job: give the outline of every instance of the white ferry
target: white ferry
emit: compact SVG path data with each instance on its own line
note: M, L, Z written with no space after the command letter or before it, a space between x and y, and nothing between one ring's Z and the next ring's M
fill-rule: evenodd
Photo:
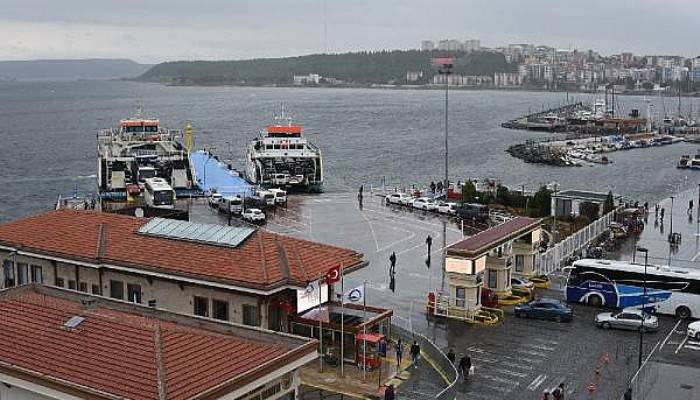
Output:
M698 154L692 155L682 155L677 165L677 168L686 169L700 169L700 151Z
M269 126L261 132L259 137L249 143L246 154L246 178L250 183L268 188L279 187L292 191L318 192L322 191L323 177L323 169L321 152L319 148L302 137L303 127L292 122L290 117L275 117L275 124Z
M157 177L161 178L175 190L194 189L188 153L180 141L181 134L179 130L171 130L160 126L160 120L138 116L121 120L117 128L101 130L98 134L98 181L99 191L103 197L119 197L125 195L127 191L131 194L144 188L146 179Z

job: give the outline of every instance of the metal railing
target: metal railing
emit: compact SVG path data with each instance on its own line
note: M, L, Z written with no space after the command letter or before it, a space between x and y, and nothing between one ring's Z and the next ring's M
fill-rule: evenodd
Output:
M536 255L535 264L535 270L536 274L549 274L561 268L564 261L576 252L582 249L595 239L602 234L615 219L615 214L624 207L618 207L618 208L604 215L560 242L551 247L545 252Z
M422 354L426 357L441 376L447 380L445 388L435 395L421 394L416 393L413 397L425 399L448 400L455 400L457 393L457 384L459 377L457 370L453 364L437 345L424 336L420 334L392 323L391 330L391 335L393 339L401 338L404 342L409 343L416 341L420 346Z

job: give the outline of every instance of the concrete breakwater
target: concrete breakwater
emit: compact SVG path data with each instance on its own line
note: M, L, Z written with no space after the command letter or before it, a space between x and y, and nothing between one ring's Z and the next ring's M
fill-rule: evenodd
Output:
M524 143L510 146L506 152L529 163L538 163L556 166L579 166L589 164L607 164L611 162L605 154L618 151L664 146L683 141L683 139L676 136L651 133L641 133L632 135L622 135L596 136L574 139L539 141L528 141Z

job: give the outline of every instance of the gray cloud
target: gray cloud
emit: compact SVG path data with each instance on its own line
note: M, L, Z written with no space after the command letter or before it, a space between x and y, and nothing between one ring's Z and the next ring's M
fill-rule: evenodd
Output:
M145 62L185 59L220 59L289 56L323 51L323 0L140 0L90 0L1 0L3 12L0 16L0 59L91 57L128 57ZM548 44L562 48L596 49L606 53L617 53L627 50L643 54L672 54L695 55L699 53L695 38L700 2L691 0L588 0L584 2L543 0L439 0L435 1L395 0L327 0L328 50L333 51L415 48L422 39L459 38L480 38L483 45L494 46L517 42Z

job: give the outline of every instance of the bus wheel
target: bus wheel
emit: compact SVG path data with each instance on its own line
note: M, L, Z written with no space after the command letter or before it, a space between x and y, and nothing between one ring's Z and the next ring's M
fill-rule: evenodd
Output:
M600 296L596 294L591 294L587 299L587 304L590 306L597 307L601 307L602 305L602 300Z
M678 318L683 319L689 319L691 316L691 312L689 308L685 306L681 306L676 309L675 313Z

